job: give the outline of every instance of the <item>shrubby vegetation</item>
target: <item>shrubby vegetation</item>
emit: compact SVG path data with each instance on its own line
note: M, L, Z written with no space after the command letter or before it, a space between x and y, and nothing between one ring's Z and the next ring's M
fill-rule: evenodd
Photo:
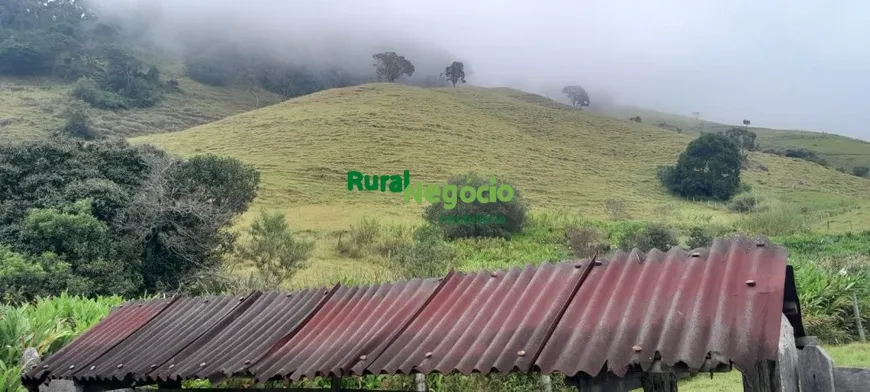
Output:
M501 237L508 238L512 235L522 231L528 207L519 190L513 187L514 191L513 199L507 202L500 201L485 203L481 203L476 200L472 203L458 202L454 209L445 209L443 201L428 205L424 212L424 219L431 224L440 227L446 238L489 237ZM484 177L474 173L470 173L463 175L455 175L448 179L447 183L455 186L460 190L464 187L469 186L476 190L480 187L490 187L489 177ZM462 224L453 224L457 219L446 219L473 215L504 216L504 224L490 222L486 223L477 222ZM503 185L510 185L498 179L495 185L496 189Z
M199 272L218 266L225 251L232 248L235 236L224 229L254 198L259 180L258 172L233 159L202 155L185 161L148 146L131 146L121 139L92 142L61 137L50 139L0 146L0 243L3 257L0 293L5 301L24 301L38 295L57 294L63 290L89 296L116 294L128 296L144 292L178 289Z
M737 145L727 136L715 134L703 134L688 145L685 151L681 153L675 166L660 167L658 175L663 185L673 193L683 197L692 198L709 198L721 200L729 200L737 191L740 183L741 155Z
M815 152L804 149L791 149L773 148L769 148L762 151L765 153L787 157L796 158L819 164L826 167L828 166L828 162L824 159L818 156Z

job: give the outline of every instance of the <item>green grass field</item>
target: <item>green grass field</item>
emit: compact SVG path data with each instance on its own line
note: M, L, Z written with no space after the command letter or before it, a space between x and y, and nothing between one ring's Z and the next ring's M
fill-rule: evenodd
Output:
M166 78L173 78L179 81L181 92L166 94L165 99L155 107L114 112L89 108L87 112L94 129L104 134L126 136L177 131L218 120L234 114L256 109L256 100L246 87L211 87L181 76L179 71L177 75L167 75ZM73 84L60 83L56 80L34 79L24 80L20 79L0 78L0 141L21 140L43 136L64 125L63 112L72 100L70 93ZM278 102L276 94L257 89L261 107Z
M473 170L511 180L536 210L556 210L589 218L605 218L604 200L623 198L628 214L639 219L731 221L739 217L718 204L686 201L667 194L655 177L657 165L672 164L691 138L653 126L605 117L584 111L556 108L516 97L516 90L472 88L425 89L392 84L373 84L321 92L181 132L150 135L131 139L136 143L152 143L184 156L207 153L233 156L255 166L262 174L262 190L252 210L263 208L284 210L298 230L340 229L366 215L404 222L420 218L420 205L405 204L400 194L347 191L346 172L356 170L369 174L395 174L409 168L413 180L442 184L451 173ZM753 152L743 180L772 204L800 205L827 212L835 230L851 223L854 230L870 226L863 218L870 201L870 181L800 160ZM827 222L818 222L818 229L827 229Z
M841 167L849 170L856 166L870 166L870 142L833 134L818 132L791 130L783 130L754 127L747 128L756 133L760 149L777 148L805 149L814 152L827 161L830 167L835 168ZM621 118L627 118L640 115L646 124L656 125L663 122L682 128L684 133L691 135L697 135L701 132L715 132L727 130L736 126L707 121L686 116L664 113L633 107L622 106L599 110L603 114Z

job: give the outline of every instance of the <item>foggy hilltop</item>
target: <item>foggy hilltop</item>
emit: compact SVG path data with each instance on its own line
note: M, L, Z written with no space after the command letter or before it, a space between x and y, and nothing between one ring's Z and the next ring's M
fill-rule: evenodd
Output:
M372 77L371 54L391 50L411 60L417 69L408 82L425 85L427 78L436 78L451 61L464 61L469 83L484 86L507 86L565 101L560 88L579 83L593 96L605 91L619 103L684 115L699 111L703 119L736 125L748 117L759 127L814 130L870 140L870 112L865 109L870 92L870 55L860 45L870 28L861 19L870 13L870 3L851 1L833 7L823 2L787 3L783 0L760 3L748 0L695 2L688 0L670 0L654 3L637 0L458 1L324 0L313 2L270 0L94 0L101 19L118 21L131 36L146 37L164 50L178 53L197 47L231 43L244 52L263 52L312 67L322 66L337 67L359 76Z

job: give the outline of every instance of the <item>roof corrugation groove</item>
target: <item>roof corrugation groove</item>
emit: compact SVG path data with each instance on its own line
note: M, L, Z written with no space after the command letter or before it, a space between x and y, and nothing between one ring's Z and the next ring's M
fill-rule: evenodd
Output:
M133 301L125 303L116 307L103 319L86 332L46 359L39 367L23 377L23 379L35 380L45 378L66 378L98 358L117 344L123 341L171 304L177 298L168 298L149 301Z
M129 375L138 380L146 378L148 372L162 364L210 329L242 302L237 296L219 296L215 297L180 298L149 323L93 362L86 368L78 370L72 377L78 380L122 380Z
M541 371L547 374L557 371L571 376L580 372L595 376L605 367L618 376L624 375L632 365L640 365L645 371L651 365L657 351L661 356L661 362L669 367L681 361L695 370L702 365L708 353L715 352L730 358L738 369L747 369L760 359L776 359L786 268L786 249L768 244L766 239L752 240L737 238L732 241L716 240L710 249L698 249L694 258L691 253L675 248L666 253L654 250L645 255L636 251L629 254L620 251L606 266L594 268L579 289L536 362Z
M241 374L245 371L281 339L295 331L305 319L312 315L319 305L327 299L330 289L323 288L291 293L265 293L260 295L253 304L214 336L204 336L188 348L171 359L149 375L153 378L165 381L192 378L208 378L215 382L223 378ZM202 362L207 366L201 367Z
M294 380L306 377L337 375L348 375L352 367L361 362L372 361L407 324L439 287L439 279L421 279L417 278L406 283L377 285L364 287L340 287L301 329L288 341L273 348L270 353L252 367L251 371L260 381L279 377L288 377Z
M504 372L515 371L528 372L535 356L542 348L558 317L577 288L586 269L574 263L544 264L537 268L531 266L492 273L486 271L467 276L455 275L446 282L422 312L396 340L370 365L364 369L368 372L378 374L410 373L416 371L427 373L434 371L445 374L457 371L464 374L475 372L489 373L493 369ZM358 368L354 373L361 373L362 369Z

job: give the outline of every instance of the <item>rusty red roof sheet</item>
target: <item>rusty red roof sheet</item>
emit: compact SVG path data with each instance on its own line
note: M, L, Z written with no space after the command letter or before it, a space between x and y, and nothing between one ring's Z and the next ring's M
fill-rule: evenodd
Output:
M22 377L25 381L46 378L67 378L128 337L162 311L176 299L176 297L149 301L131 301L113 308L107 316L93 327L44 361L41 366Z
M210 329L219 321L225 317L243 301L236 296L218 296L214 297L180 298L175 301L163 312L137 331L84 368L73 374L73 379L86 380L100 379L109 380L122 380L130 375L137 380L145 380L150 371L157 368Z
M340 287L336 292L308 322L290 339L271 350L269 354L251 368L251 373L255 375L257 380L262 381L278 377L288 377L296 381L303 377L312 378L316 376L349 375L351 368L361 362L371 361L401 332L431 297L439 286L439 279L418 279L405 283L376 285L365 287Z
M254 363L281 339L291 335L326 299L331 289L324 289L307 290L295 293L254 293L255 299L245 311L224 327L212 333L205 335L150 374L151 377L162 381L189 378L211 379L214 384L224 378L243 374L250 365Z
M544 264L537 268L530 266L510 270L504 273L483 272L465 276L457 274L448 279L433 299L403 333L375 360L364 369L369 373L409 374L413 371L448 373L495 372L527 371L544 344L561 313L579 285L586 269L578 268L572 263ZM362 369L358 368L355 373L361 373Z
M779 340L779 321L782 315L786 265L786 251L783 247L763 246L758 246L755 242L738 238L731 242L717 240L710 249L696 250L692 253L676 248L667 253L654 250L647 254L619 252L604 268L594 268L572 300L536 363L543 373L557 371L570 376L581 372L594 376L606 365L608 370L619 376L624 375L634 363L646 370L652 363L656 353L660 353L662 363L669 366L681 361L693 369L699 369L709 352L717 352L732 360L738 369L748 369L759 359L775 359Z
M117 380L128 376L141 381L250 375L258 380L337 375L425 372L554 372L595 375L604 370L622 375L633 367L648 368L658 353L666 366L682 362L697 370L711 351L731 359L739 369L763 358L775 358L786 282L786 252L784 248L737 237L733 240L716 240L710 249L617 253L610 262L579 261L465 275L453 273L442 279L416 279L403 283L311 290L287 294L255 292L246 297L183 298L150 302L117 311L45 362L47 368L30 374L30 385L49 376L85 380Z

